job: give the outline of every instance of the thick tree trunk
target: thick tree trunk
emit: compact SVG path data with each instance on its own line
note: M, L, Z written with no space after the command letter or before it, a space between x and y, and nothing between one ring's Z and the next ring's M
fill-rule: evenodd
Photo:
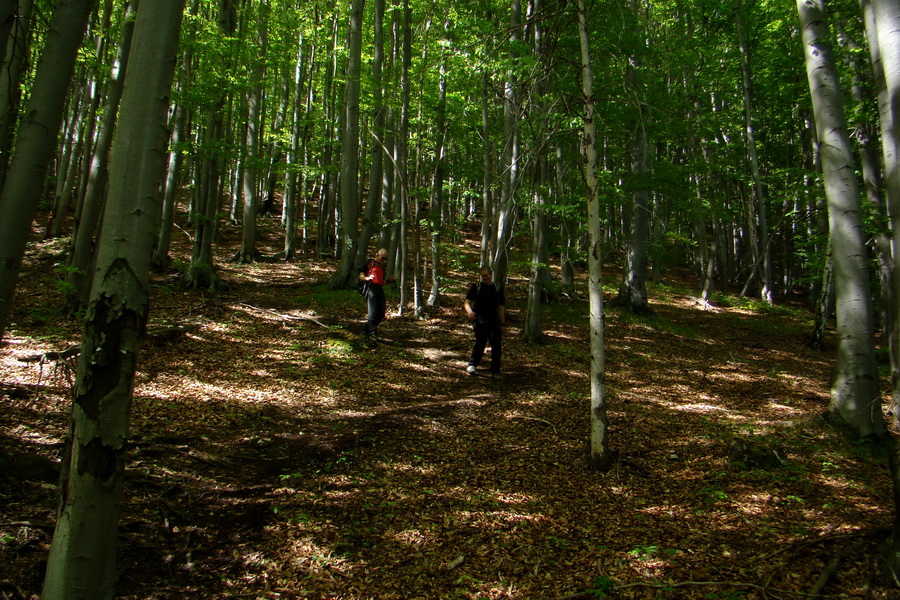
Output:
M46 174L55 149L60 129L68 86L71 80L77 55L93 5L93 0L64 0L58 4L54 13L47 42L38 65L25 113L27 117L20 126L14 155L0 195L0 260L0 341L7 329L12 300L37 203L42 195Z
M879 0L859 0L865 21L874 82L878 97L885 190L886 208L892 233L891 242L891 255L893 259L891 274L891 296L890 317L885 323L890 348L892 394L890 412L895 425L900 426L900 309L900 277L897 272L897 261L900 256L900 176L900 124L897 120L900 103L900 56L900 8L896 3Z
M893 317L889 334L891 342L892 392L892 404L891 409L894 426L900 421L900 338L900 311L897 306L900 301L900 277L895 263L900 255L900 151L900 122L898 118L900 107L900 3L887 0L871 0L871 4L862 0L863 11L866 16L867 31L871 47L873 67L877 77L883 73L884 78L883 85L878 86L886 186L887 208L892 229L892 252L895 262L893 272L893 305L890 309ZM894 433L891 441L890 468L893 489L894 511L894 524L889 546L885 553L885 563L895 582L900 581L900 441ZM874 7L874 25L872 21L872 11Z
M143 0L135 25L134 58L125 75L132 84L126 88L122 103L122 122L111 157L109 202L104 220L104 234L98 257L97 279L88 312L73 401L72 446L42 594L44 600L113 599L116 578L115 549L121 491L124 481L125 451L137 356L147 323L149 264L160 203L160 186L165 167L169 96L184 2L173 0Z
M834 272L838 339L837 358L831 392L830 412L845 423L860 437L881 436L884 432L875 356L872 304L859 193L839 82L828 38L828 29L822 0L797 0L804 46L808 77L819 140L828 211Z

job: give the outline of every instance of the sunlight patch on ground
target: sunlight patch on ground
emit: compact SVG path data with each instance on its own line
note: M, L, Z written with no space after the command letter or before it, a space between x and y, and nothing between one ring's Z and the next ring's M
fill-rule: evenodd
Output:
M433 534L424 532L420 529L408 529L395 532L386 532L384 537L389 540L393 540L399 544L410 546L423 546L433 543Z
M411 475L434 475L437 470L433 467L425 465L415 465L408 463L390 463L380 462L379 466L390 472L397 474L401 474L405 477Z
M421 351L422 356L429 360L436 361L440 360L445 361L459 360L462 364L463 359L461 354L457 351L442 350L434 348L426 348Z
M729 414L733 414L733 411L722 407L709 404L697 403L690 403L692 404L676 405L672 406L673 410L685 412L692 412L703 413L720 412Z
M798 409L798 408L789 406L785 404L782 404L780 400L775 398L767 398L768 407L774 410L782 411L790 413L793 415L801 415L806 414L807 411Z

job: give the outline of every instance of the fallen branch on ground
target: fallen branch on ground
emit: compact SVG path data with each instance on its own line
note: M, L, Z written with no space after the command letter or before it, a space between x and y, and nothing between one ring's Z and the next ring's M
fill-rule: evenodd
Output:
M331 328L326 324L325 324L311 316L283 314L272 310L258 307L243 303L240 303L239 305L258 311L272 314L286 320L297 320L310 321L319 325L324 328Z

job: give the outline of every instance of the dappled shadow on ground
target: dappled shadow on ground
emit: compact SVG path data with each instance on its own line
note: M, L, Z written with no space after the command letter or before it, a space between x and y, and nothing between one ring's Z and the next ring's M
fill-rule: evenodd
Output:
M864 446L850 448L818 417L826 407L831 355L805 349L803 314L729 309L702 312L672 288L655 290L656 317L643 319L610 310L607 316L607 385L611 443L619 458L609 474L586 470L589 403L586 304L576 300L545 307L547 344L530 346L520 341L525 285L511 287L503 383L464 374L472 334L460 311L464 274L448 280L445 305L421 321L393 315L380 327L384 342L369 348L360 338L363 304L353 291L329 292L317 284L325 268L280 263L274 286L265 274L272 265L229 266L235 289L217 296L178 292L161 276L153 316L155 323L190 321L199 327L178 340L148 346L141 362L135 395L128 485L123 505L120 595L132 599L219 598L402 599L425 598L545 599L618 584L617 598L763 598L807 591L832 555L859 542L829 593L857 594L867 580L872 553L890 519L889 483L881 461ZM2 349L4 383L15 384L16 395L2 387L3 437L56 456L66 429L67 383L64 375L17 359L57 344L33 339ZM52 521L53 487L28 481L3 492L3 577L25 593L38 591ZM729 442L737 436L782 452L789 460L768 470L735 463L728 456Z

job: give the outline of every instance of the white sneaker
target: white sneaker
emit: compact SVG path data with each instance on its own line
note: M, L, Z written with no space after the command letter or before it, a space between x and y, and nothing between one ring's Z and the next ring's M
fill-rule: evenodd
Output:
M473 365L468 365L466 371L468 375L475 375L476 371L476 367Z

